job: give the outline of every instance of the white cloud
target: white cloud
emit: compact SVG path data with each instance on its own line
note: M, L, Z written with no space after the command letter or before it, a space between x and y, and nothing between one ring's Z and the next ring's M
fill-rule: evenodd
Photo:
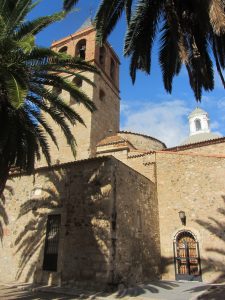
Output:
M139 101L138 103L130 101L123 104L123 110L121 116L122 118L123 130L127 130L146 134L151 136L157 138L162 141L168 146L172 146L179 145L188 135L189 126L187 117L190 111L190 109L187 105L185 101L181 100L176 100L172 99L169 101L162 101L159 103L155 103Z

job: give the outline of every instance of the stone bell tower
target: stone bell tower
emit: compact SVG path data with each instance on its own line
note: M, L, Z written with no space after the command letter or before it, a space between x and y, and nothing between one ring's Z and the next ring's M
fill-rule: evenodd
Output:
M61 97L76 110L84 120L86 127L80 124L75 125L72 129L74 135L77 143L77 153L76 160L85 159L95 156L96 148L96 144L102 139L109 135L115 134L119 129L119 114L120 110L119 87L119 61L118 57L112 48L107 42L101 47L96 44L96 32L92 22L89 18L74 34L52 43L51 49L58 52L65 52L72 56L78 56L96 66L101 74L96 74L85 72L80 74L87 76L93 82L95 87L82 80L75 78L70 79L74 83L85 93L86 93L96 106L97 110L91 114L82 104L77 104L75 100L65 91L58 91ZM74 160L73 156L69 147L59 128L55 126L56 135L59 143L59 152L56 148L52 153L52 163L62 163Z

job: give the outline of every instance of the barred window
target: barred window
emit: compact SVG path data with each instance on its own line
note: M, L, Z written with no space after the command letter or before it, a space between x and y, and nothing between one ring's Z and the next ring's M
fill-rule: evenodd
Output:
M45 246L44 253L43 270L50 271L57 271L58 250L59 240L59 236L61 220L61 216L59 215L50 215L48 216L46 233Z

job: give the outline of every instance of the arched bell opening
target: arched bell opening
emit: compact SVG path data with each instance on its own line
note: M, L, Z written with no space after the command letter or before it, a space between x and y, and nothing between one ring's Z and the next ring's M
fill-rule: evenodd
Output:
M72 81L73 84L76 85L77 88L81 89L83 84L83 80L79 77L74 77ZM71 95L70 96L70 104L74 104L77 103L75 98Z
M75 56L79 57L83 60L87 59L86 58L86 41L87 40L83 39L79 41L76 46Z
M196 131L198 131L202 130L201 121L200 119L196 119L195 122Z
M62 47L61 47L58 52L63 53L67 53L68 47L66 46Z
M175 272L175 276L176 280L200 281L202 281L201 270L200 258L199 249L199 244L196 238L192 232L188 231L180 231L176 236L174 243L174 250Z

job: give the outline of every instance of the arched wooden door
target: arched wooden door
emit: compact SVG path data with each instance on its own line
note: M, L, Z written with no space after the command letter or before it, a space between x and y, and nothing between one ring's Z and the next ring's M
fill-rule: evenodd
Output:
M175 266L176 277L176 281L177 280L202 281L201 274L201 270L199 252L199 246L197 241L191 232L187 231L183 231L178 234L174 243Z

